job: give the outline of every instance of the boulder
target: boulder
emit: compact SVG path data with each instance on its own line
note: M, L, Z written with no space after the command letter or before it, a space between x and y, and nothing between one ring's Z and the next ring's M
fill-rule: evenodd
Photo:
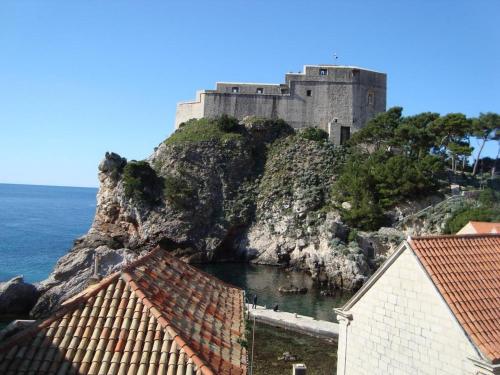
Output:
M29 283L25 283L22 276L17 276L6 282L0 283L0 315L23 315L28 314L31 309L35 304L39 295L37 288L33 285Z

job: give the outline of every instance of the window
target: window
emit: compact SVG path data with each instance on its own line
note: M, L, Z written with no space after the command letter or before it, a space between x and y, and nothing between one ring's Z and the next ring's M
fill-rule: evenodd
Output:
M239 93L239 87L232 87L232 88L231 92L234 93Z
M287 88L282 88L281 90L281 94L288 94L289 92Z
M368 106L373 107L374 105L374 92L370 91L371 92L368 92L367 98L367 102Z
M264 89L262 88L257 88L256 91L257 94L263 94L264 93Z
M307 90L306 92L306 96L311 97L312 95L312 90Z
M319 74L322 76L328 75L328 70L323 68L322 67L319 71Z

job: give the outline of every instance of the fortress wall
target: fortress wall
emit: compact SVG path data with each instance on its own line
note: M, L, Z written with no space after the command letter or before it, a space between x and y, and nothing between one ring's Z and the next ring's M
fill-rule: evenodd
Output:
M318 127L330 133L330 139L336 144L340 143L341 128L345 126L350 127L351 134L360 128L376 114L386 110L386 74L353 67L323 66L305 66L303 73L288 73L285 77L286 84L277 84L218 82L216 90L203 91L196 102L178 104L177 110L176 127L181 122L194 118L215 117L225 114L241 119L249 115L268 118L281 118L295 128ZM290 90L288 94L282 94L281 88ZM238 87L239 92L233 93L233 87ZM257 93L258 88L264 89L264 93ZM306 94L310 89L310 95Z
M233 87L239 87L239 94L262 95L281 95L281 90L280 85L275 84L253 83L238 83L218 82L216 86L216 92L221 93L226 93L231 94ZM259 88L263 89L263 94L257 94L257 89Z
M365 72L361 70L359 79L357 84L353 86L353 111L354 117L353 126L357 131L361 128L372 118L378 113L386 111L386 77L384 74Z
M185 122L193 118L200 118L204 117L204 103L206 94L202 93L197 93L197 101L181 103L177 103L176 113L175 128L177 129L180 123Z

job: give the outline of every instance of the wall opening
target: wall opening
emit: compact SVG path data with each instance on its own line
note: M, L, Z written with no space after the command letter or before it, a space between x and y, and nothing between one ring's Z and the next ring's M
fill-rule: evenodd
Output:
M257 88L256 91L257 94L263 94L264 93L264 89L262 88Z
M306 96L311 97L312 95L312 90L306 90Z
M231 92L234 93L239 93L239 87L232 87Z
M350 138L350 127L346 126L341 126L340 140L340 144L342 145L346 143Z
M323 68L322 67L319 71L319 74L322 76L328 75L328 70Z

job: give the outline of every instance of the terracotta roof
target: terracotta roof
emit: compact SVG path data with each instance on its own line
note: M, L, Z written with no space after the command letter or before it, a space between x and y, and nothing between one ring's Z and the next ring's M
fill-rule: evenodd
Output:
M246 349L239 344L244 337L244 304L242 291L196 269L158 248L121 271L110 276L76 296L62 306L52 317L39 322L15 335L0 344L0 374L158 374L246 374Z
M471 226L477 231L475 232L479 234L490 233L500 233L500 223L470 221Z
M409 242L411 247L416 254L444 299L470 339L489 361L495 364L500 362L500 235L494 234L474 235L436 236L411 238Z

